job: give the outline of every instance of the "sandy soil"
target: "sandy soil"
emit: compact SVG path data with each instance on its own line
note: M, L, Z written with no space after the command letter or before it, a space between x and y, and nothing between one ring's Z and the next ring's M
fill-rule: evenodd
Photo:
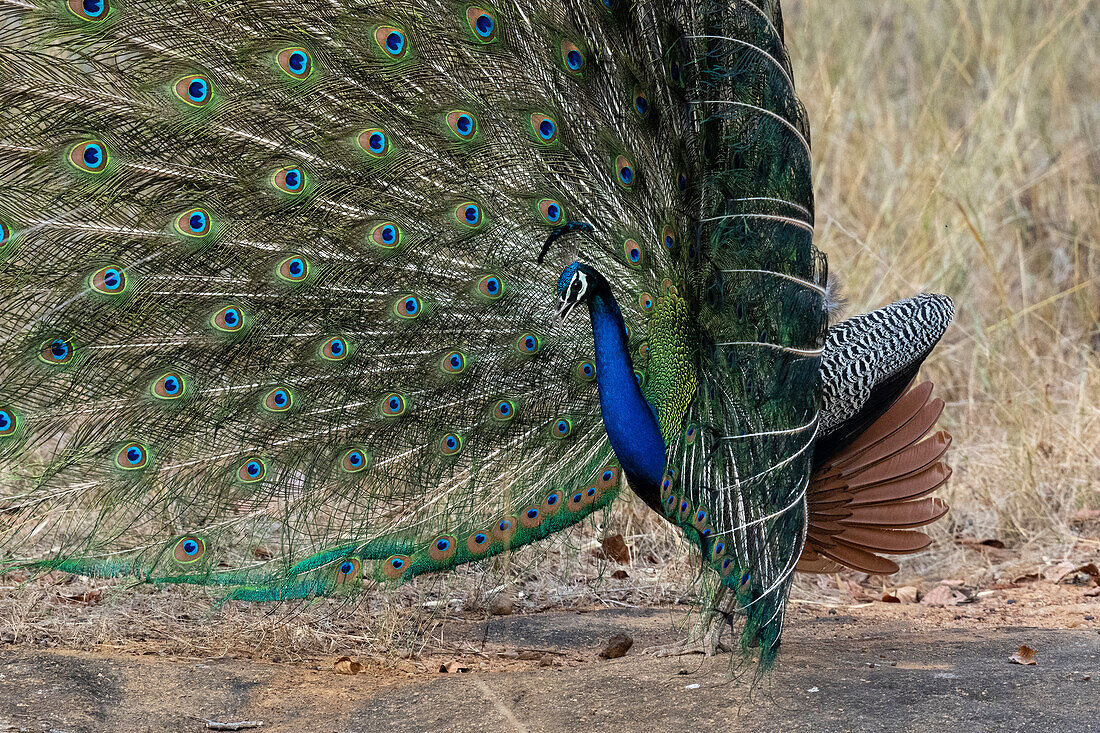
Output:
M222 722L263 721L262 731L621 730L645 725L653 730L733 728L766 731L813 725L816 731L1042 729L1046 731L1100 731L1100 598L1089 595L1092 586L1070 576L1057 583L1041 579L983 591L947 584L938 593L948 605L867 601L842 595L873 597L866 587L838 585L820 601L795 601L791 607L784 650L776 671L761 680L726 656L707 659L699 654L659 659L642 649L680 639L685 608L593 608L481 618L448 618L440 643L404 660L391 654L357 656L340 666L361 669L353 676L334 672L338 657L321 655L295 662L276 663L241 652L202 659L163 655L147 644L79 651L11 640L0 644L0 731L118 731L205 730L207 720ZM622 659L604 660L598 654L614 633L629 633L635 644ZM1037 665L1021 667L1008 659L1023 643L1037 650Z

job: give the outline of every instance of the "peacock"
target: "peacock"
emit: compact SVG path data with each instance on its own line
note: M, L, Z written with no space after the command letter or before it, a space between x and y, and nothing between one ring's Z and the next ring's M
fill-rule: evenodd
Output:
M0 360L0 566L216 587L222 599L254 602L359 595L518 549L576 524L630 489L696 547L707 609L741 625L740 646L767 668L777 656L792 573L850 566L873 574L898 570L883 554L915 552L930 544L919 528L947 511L930 493L947 481L945 432L929 435L944 404L913 377L954 316L950 298L926 293L829 327L826 257L814 247L809 127L795 91L776 0L337 0L5 0L0 6L0 310L4 331Z

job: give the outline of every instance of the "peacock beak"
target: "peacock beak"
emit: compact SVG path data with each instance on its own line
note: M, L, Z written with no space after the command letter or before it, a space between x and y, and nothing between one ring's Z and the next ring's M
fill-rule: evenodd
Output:
M564 322L572 312L578 301L571 301L564 299L562 299L557 310L557 315L560 321Z

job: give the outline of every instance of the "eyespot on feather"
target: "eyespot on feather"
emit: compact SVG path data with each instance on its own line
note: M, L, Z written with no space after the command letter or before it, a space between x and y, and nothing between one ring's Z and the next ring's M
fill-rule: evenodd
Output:
M515 415L516 409L515 403L511 400L507 399L501 399L493 403L492 416L496 421L506 422L512 420Z
M211 219L207 211L201 208L196 208L185 211L174 220L174 227L178 233L190 237L202 237L209 233L211 228Z
M644 91L638 87L635 87L632 96L632 105L635 112L640 118L644 118L648 117L650 107L648 98Z
M589 360L585 360L578 363L574 370L574 372L577 378L584 382L591 382L595 380L596 376L596 368L594 362Z
M556 226L560 224L564 221L564 213L562 205L558 201L550 199L543 199L539 201L537 206L540 216L545 223Z
M285 193L293 195L299 195L305 190L307 181L307 175L300 167L294 166L289 166L278 169L272 176L271 182L274 187Z
M208 77L200 75L190 75L180 78L173 86L173 93L180 100L191 107L204 107L212 100L212 85Z
M639 357L643 359L647 359L650 352L650 348L648 342L642 342L638 348L638 353Z
M124 271L120 268L116 266L108 266L99 269L93 273L89 279L89 284L92 289L101 294L106 295L119 295L125 290L126 284L126 277Z
M245 317L243 311L236 306L230 305L222 308L216 312L211 317L211 323L213 327L223 332L234 333L240 331L245 322Z
M306 279L309 273L309 263L307 259L299 255L291 255L281 261L276 269L276 273L279 278L287 282L294 283L299 283Z
M483 213L481 208L476 202L465 202L456 206L455 213L455 220L461 225L468 228L473 229L479 228L483 222Z
M467 537L466 545L468 552L474 555L482 554L488 550L491 544L491 537L489 533L482 531L478 531Z
M493 300L497 300L501 298L504 293L504 284L500 277L493 275L485 275L478 281L477 288L478 292L484 297Z
M533 113L530 118L531 128L530 128L536 142L542 145L552 145L558 142L559 137L558 132L558 126L556 120L548 115L537 113Z
M464 445L464 441L461 435L457 433L452 432L444 435L440 442L440 452L446 456L452 456L460 453Z
M389 136L382 128L367 128L357 136L357 144L367 155L377 159L383 158L391 151L391 144Z
M551 491L545 498L542 503L541 508L544 519L554 516L561 510L565 503L565 498L563 492L559 491Z
M379 409L382 415L389 417L397 417L403 415L407 407L407 402L404 396L394 392L384 395L379 404Z
M176 561L183 564L187 564L198 561L204 556L206 547L203 539L193 535L189 535L180 538L176 543L173 552L173 556Z
M637 174L633 163L623 155L618 155L614 161L615 175L616 183L621 187L628 189L632 188L636 182Z
M662 230L661 237L661 242L664 247L669 250L674 250L677 240L675 232L671 225L665 225Z
M623 250L627 263L632 267L637 268L641 267L643 260L643 252L636 240L631 238L626 240L623 245Z
M349 343L341 337L337 336L333 336L326 339L321 345L319 351L321 357L327 361L338 362L342 361L347 358L350 351Z
M573 430L573 425L571 419L562 417L553 422L551 426L551 436L557 439L564 439L570 436Z
M335 582L340 585L356 582L360 578L361 564L359 558L349 557L343 559L336 567Z
M131 441L123 446L116 454L115 461L117 467L126 470L136 470L144 468L148 464L149 456L147 448L139 442Z
M276 55L277 64L282 71L294 80L304 80L311 75L313 68L311 55L307 50L301 47L290 47L280 50Z
M681 498L677 510L677 518L679 522L683 522L687 521L694 511L690 501L685 498Z
M721 560L724 557L726 549L725 543L721 540L715 540L712 545L710 553L712 561L717 562Z
M428 550L429 557L437 563L443 563L448 561L452 558L456 551L458 546L453 536L449 535L444 535L438 537L430 543Z
M39 350L39 358L46 363L52 365L63 365L71 362L75 354L75 349L71 339L54 338L43 342Z
M392 26L380 26L374 32L374 38L384 57L393 60L399 60L405 57L409 50L408 40L405 33L402 29Z
M182 397L186 392L187 385L185 379L179 374L175 372L167 372L158 378L151 386L151 390L154 396L162 400L173 400Z
M239 467L236 473L239 480L246 483L252 483L260 481L265 478L267 471L267 467L266 463L262 458L256 457L252 457L245 460Z
M513 516L507 516L497 521L491 531L494 539L505 544L509 543L515 531L517 519Z
M537 505L533 505L520 512L519 518L519 522L521 526L527 529L533 529L541 525L543 519L541 506Z
M621 469L617 466L607 466L602 470L597 478L596 485L602 491L613 487L618 483L619 475Z
M404 319L414 319L420 316L423 309L421 299L415 295L410 294L400 297L394 304L393 310L396 315Z
M107 18L111 10L109 0L67 0L66 5L69 11L79 19L91 22L100 22Z
M381 568L383 574L390 579L397 579L401 577L405 571L409 561L409 557L402 555L395 555L390 557L382 563Z
M479 6L472 6L466 9L466 18L474 37L478 42L488 44L497 40L499 30L497 21L493 13Z
M531 332L527 332L520 335L516 341L516 347L520 354L526 356L531 356L539 353L542 347L542 340L540 336Z
M661 484L660 495L662 502L667 502L671 494L671 478L666 475Z
M346 473L353 474L363 471L369 465L369 456L361 448L350 448L343 453L340 460L340 467Z
M13 235L13 230L6 222L0 219L0 249L8 245Z
M584 52L579 45L572 41L568 40L563 40L560 45L560 57L562 65L566 72L578 77L583 76L586 70L586 57Z
M0 410L0 439L9 438L17 433L21 424L21 418L15 411L7 407L2 407Z
M447 374L460 374L466 369L467 363L467 358L461 351L451 351L444 355L441 360L440 365L441 370Z
M648 293L642 293L639 297L638 302L642 310L647 313L651 312L654 307L655 303L653 296Z
M265 396L262 402L263 408L270 412L285 412L291 409L294 401L293 394L289 388L279 386L269 391Z
M372 227L370 234L370 239L377 245L385 249L393 249L400 246L403 236L402 231L399 226L392 222L382 222Z
M76 168L81 171L98 174L106 170L109 159L108 150L102 141L96 140L89 140L76 145L69 151L68 160Z
M478 129L476 118L469 112L462 110L454 110L447 113L446 118L446 123L452 134L465 141L471 140L476 136Z

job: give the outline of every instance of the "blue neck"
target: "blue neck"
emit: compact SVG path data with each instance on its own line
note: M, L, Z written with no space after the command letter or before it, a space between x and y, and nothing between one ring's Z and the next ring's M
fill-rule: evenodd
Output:
M665 445L655 413L644 397L635 378L622 316L607 283L601 279L588 301L594 339L597 378L602 417L611 445L635 492L651 506L660 507L660 488L665 468Z

